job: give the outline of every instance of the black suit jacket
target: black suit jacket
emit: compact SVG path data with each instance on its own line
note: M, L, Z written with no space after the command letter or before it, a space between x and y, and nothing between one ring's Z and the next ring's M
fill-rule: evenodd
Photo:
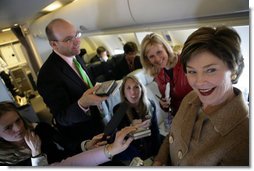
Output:
M129 67L127 61L125 57L125 54L119 54L121 55L117 55L111 59L114 61L113 73L114 77L113 79L118 80L122 79L125 76L131 72L132 72ZM140 61L140 57L138 56L136 56L134 60L134 68L135 70L141 68L142 68L141 62Z
M53 51L49 57L43 65L39 72L37 84L38 91L43 98L44 101L49 108L55 119L58 127L61 132L68 137L80 140L91 138L95 135L102 132L104 127L100 114L96 106L91 107L89 112L85 113L79 106L77 102L82 95L88 88L87 86L70 66L59 56ZM75 57L80 63L83 68L89 76L89 71L85 67L83 60L78 56ZM93 83L93 80L90 76L90 78Z
M99 56L97 55L95 55L90 61L90 63L98 62L101 61Z

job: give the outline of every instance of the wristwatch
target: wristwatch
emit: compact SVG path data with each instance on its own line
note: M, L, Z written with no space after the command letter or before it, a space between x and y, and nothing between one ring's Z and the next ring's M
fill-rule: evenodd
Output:
M104 149L104 153L107 158L111 160L112 160L113 156L109 151L108 149L109 145L108 143L107 145L105 145Z

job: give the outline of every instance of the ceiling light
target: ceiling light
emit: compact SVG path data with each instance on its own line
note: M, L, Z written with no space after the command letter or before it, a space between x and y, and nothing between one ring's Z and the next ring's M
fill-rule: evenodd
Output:
M11 30L11 28L5 28L7 29L2 29L2 32L6 32Z
M52 3L46 7L41 10L44 12L51 12L63 6L62 5L59 1L58 1L56 1Z

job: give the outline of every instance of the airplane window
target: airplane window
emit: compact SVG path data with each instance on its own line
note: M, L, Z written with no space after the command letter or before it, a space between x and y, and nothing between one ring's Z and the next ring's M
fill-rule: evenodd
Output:
M121 49L114 49L114 55L123 54L125 52Z
M249 30L249 26L238 26L233 28L237 31L241 38L241 47L242 53L244 60L244 67L243 72L240 78L239 79L237 84L235 85L234 86L238 88L242 91L246 101L248 101L249 91L249 78L250 74L249 65Z
M140 45L143 39L147 34L151 34L153 32L138 32L137 31L136 36L138 40L138 41Z

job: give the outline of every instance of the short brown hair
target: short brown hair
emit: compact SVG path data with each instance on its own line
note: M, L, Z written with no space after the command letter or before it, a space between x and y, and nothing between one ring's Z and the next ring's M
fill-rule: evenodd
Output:
M129 42L125 43L123 47L125 55L126 54L128 54L134 52L138 52L138 48L136 44L137 43L132 42Z
M232 80L232 83L237 83L238 79L242 72L244 65L243 57L241 51L240 45L241 39L237 32L233 29L225 26L220 26L215 28L209 27L202 27L197 30L190 35L187 39L184 45L181 55L181 60L185 74L186 70L187 63L190 59L193 54L199 53L203 51L208 51L216 56L221 60L226 63L230 70L238 76L235 80Z
M97 54L99 55L104 52L107 51L103 46L99 46L96 50Z

